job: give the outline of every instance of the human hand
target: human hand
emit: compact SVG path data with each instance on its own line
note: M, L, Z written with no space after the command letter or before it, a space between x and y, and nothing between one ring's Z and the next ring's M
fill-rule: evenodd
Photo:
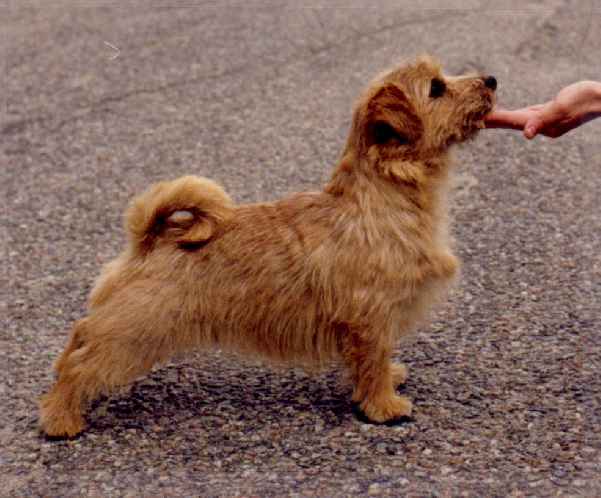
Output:
M539 133L554 138L558 137L592 119L601 116L601 83L592 81L581 81L568 86L561 90L553 100L545 103L531 106L516 110L494 110L485 117L485 123L488 128L506 128L523 130L525 137L531 139Z

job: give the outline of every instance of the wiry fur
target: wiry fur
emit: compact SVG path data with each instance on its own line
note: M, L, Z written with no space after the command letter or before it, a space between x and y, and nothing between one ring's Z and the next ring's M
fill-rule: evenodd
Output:
M278 362L319 365L338 359L348 368L355 387L353 399L370 420L381 422L411 414L411 401L395 393L395 387L406 380L406 368L389 361L395 342L415 326L452 280L459 266L448 240L445 192L449 177L448 146L471 136L481 125L481 118L492 106L493 94L480 77L444 78L436 62L427 57L387 73L374 82L357 103L349 138L333 177L322 192L297 194L276 202L235 206L219 186L208 180L189 176L159 184L135 199L125 215L129 241L124 253L105 267L90 295L88 316L75 324L69 343L56 364L58 381L41 402L41 427L50 436L73 436L85 428L82 412L89 401L148 372L152 366L188 349L216 347L259 356ZM447 91L441 98L428 96L432 78L446 79Z

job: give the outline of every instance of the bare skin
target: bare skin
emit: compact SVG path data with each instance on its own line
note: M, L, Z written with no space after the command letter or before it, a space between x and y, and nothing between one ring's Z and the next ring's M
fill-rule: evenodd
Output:
M531 139L540 134L553 138L559 137L573 129L591 120L601 116L601 82L589 81L581 81L563 88L554 99L542 104L534 105L515 110L495 109L485 118L486 128L502 128L522 130L526 139Z

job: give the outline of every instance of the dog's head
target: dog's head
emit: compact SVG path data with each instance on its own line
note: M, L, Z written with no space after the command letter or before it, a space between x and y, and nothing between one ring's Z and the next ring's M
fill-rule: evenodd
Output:
M421 56L415 63L402 66L387 72L376 79L359 100L355 110L351 134L347 145L360 160L366 160L368 166L389 174L392 163L403 161L426 161L440 156L451 144L461 142L474 135L483 126L483 117L492 109L495 99L496 79L491 76L470 75L454 77L444 75L439 64L430 56Z

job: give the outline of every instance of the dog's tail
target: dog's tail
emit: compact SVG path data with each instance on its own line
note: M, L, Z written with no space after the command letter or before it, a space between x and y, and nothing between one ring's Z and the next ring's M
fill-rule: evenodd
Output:
M184 176L172 181L161 182L154 185L142 194L134 198L125 215L125 224L130 240L132 249L138 254L143 255L152 250L156 244L162 241L183 246L204 243L214 235L219 226L233 216L234 206L230 198L219 185L210 180L194 176Z

